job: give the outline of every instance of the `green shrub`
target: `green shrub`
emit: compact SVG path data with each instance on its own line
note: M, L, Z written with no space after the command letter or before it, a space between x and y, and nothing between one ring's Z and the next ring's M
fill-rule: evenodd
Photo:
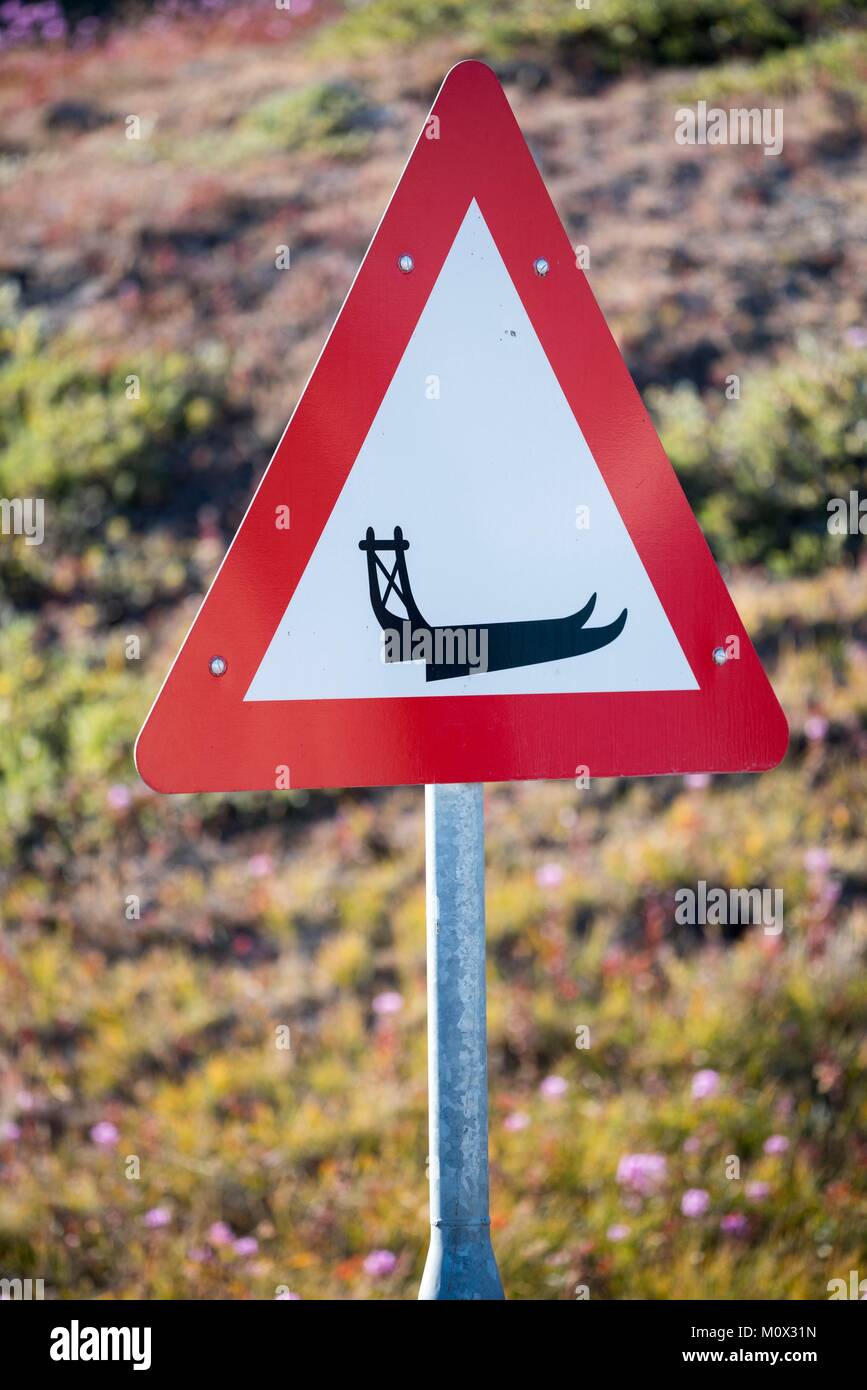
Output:
M171 445L207 428L214 419L214 371L204 370L181 353L140 356L133 362L106 362L74 342L58 339L47 342L36 319L30 316L7 332L0 341L0 488L7 495L34 495L61 501L71 497L80 506L82 486L94 484L121 504L152 491Z
M135 672L123 668L122 658L106 664L103 653L94 650L91 659L40 642L38 624L26 618L8 618L0 624L0 720L4 733L0 745L0 863L13 858L20 837L31 834L37 821L75 826L84 812L104 809L107 788L112 779L130 780L132 741L146 706L147 694Z
M313 40L318 50L340 54L373 52L392 45L407 47L441 35L460 36L466 55L504 58L524 52L543 51L587 69L615 73L639 63L659 66L712 62L736 54L754 57L798 43L843 10L837 0L597 0L582 10L564 0L507 0L495 7L478 0L376 0L355 10ZM855 0L848 10L864 8L864 0Z
M144 353L127 362L102 356L68 338L47 339L37 319L31 316L0 328L0 497L39 498L45 502L45 544L35 547L7 540L0 551L0 591L19 599L33 589L52 588L58 577L52 570L60 556L80 555L101 538L110 519L161 506L169 496L190 443L203 439L228 414L222 360L212 353L194 359L182 353Z
M867 477L867 352L855 350L835 354L812 351L802 357L745 376L740 400L725 402L714 414L692 385L648 392L648 402L660 426L663 442L718 559L732 564L765 564L778 573L810 572L842 556L860 554L864 537L828 534L828 501L858 488L863 496Z
M855 30L818 39L779 53L772 53L756 63L734 62L723 65L712 73L702 73L700 78L682 89L681 100L725 101L745 95L759 94L765 97L791 95L818 87L826 87L836 93L849 94L863 104L867 98L867 31Z
M294 91L276 93L262 100L246 113L238 125L239 138L245 149L310 152L335 157L350 157L362 153L369 142L371 129L375 121L375 114L367 105L359 89L348 83L324 82L312 84Z

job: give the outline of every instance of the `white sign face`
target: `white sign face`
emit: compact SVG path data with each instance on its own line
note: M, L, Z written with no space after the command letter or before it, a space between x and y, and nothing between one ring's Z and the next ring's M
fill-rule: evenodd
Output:
M626 691L697 690L697 683L477 206L472 202L361 450L245 697L249 701ZM408 616L398 596L410 584L416 618L390 637L373 604L369 565L389 615ZM420 639L420 614L434 643L446 628L467 637L466 661L453 647L441 657L406 644ZM397 589L388 585L398 557Z

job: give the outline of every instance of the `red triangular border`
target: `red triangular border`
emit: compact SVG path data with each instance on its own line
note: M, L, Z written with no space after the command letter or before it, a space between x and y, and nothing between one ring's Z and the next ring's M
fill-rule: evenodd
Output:
M572 777L581 765L597 776L766 769L778 763L788 745L786 721L569 242L497 79L484 64L465 61L449 72L432 109L440 130L426 123L318 362L250 507L139 736L135 761L143 779L160 792L275 789L289 780L293 788ZM244 703L246 693L372 423L472 198L476 201L701 688L694 692L473 696ZM741 658L716 667L711 652L735 635ZM228 659L228 671L217 679L208 670L215 653ZM291 507L291 530L275 528L276 508ZM408 250L416 260L412 275L400 274L397 258ZM546 278L535 275L533 262L542 254L552 267Z

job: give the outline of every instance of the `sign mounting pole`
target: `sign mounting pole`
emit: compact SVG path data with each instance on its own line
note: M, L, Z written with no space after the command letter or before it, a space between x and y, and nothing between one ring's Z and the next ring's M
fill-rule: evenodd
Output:
M429 1126L429 1167L431 1240L419 1293L419 1300L502 1300L504 1295L490 1239L488 1158L483 785L460 783L425 786Z

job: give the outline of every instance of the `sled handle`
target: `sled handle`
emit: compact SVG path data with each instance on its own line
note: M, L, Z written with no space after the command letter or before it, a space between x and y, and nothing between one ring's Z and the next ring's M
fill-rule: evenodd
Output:
M365 539L358 543L360 551L395 551L405 552L409 547L409 542L404 540L401 526L396 526L394 530L394 537L393 541L376 540L373 527L367 527Z

